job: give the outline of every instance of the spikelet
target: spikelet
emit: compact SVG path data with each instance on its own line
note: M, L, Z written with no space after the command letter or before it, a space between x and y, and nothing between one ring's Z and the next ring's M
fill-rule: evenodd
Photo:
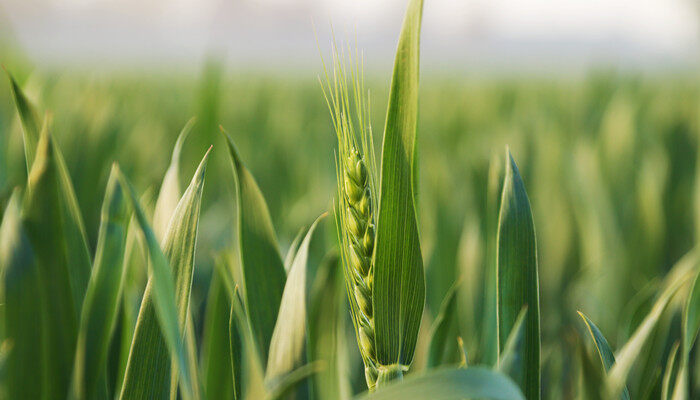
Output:
M369 103L365 101L360 62L352 63L352 58L348 51L348 61L352 67L348 76L344 67L346 60L335 45L333 46L332 79L325 67L326 83L321 83L338 139L338 152L336 156L336 168L338 187L336 207L336 224L341 245L341 251L347 291L359 348L365 367L365 375L368 387L372 391L376 384L378 373L375 349L375 335L372 300L373 270L373 255L375 244L376 200L374 196L376 185L376 169L371 128L368 123ZM355 126L359 127L359 131L355 132Z

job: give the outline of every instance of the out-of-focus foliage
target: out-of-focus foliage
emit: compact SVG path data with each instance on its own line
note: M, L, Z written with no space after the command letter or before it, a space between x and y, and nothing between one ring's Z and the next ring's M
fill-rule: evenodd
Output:
M620 350L650 312L665 274L697 243L698 173L700 82L693 76L637 76L607 72L593 73L581 79L505 78L476 79L425 73L421 76L418 128L420 179L419 227L426 271L427 301L412 373L420 373L426 364L432 323L453 282L460 277L454 308L458 316L454 336L463 338L470 365L495 362L489 343L489 288L485 284L494 255L497 205L490 196L489 163L494 154L499 161L506 143L516 156L532 208L537 241L540 294L542 398L548 399L575 398L579 392L580 341L590 347L588 334L575 311L582 310L596 325L614 350ZM283 255L300 229L330 207L335 185L334 147L336 139L314 71L297 77L245 74L213 62L200 77L160 73L81 74L52 70L11 69L30 99L52 114L51 138L61 148L82 213L91 255L95 253L100 223L100 210L111 165L115 160L140 192L159 189L178 133L192 115L199 119L183 148L180 177L190 177L208 144L213 144L202 201L198 241L190 304L197 344L201 344L215 254L236 247L235 187L225 143L216 130L219 123L226 126L265 197ZM674 343L680 339L686 284L665 309L632 368L626 383L632 398L659 398L667 359ZM0 214L5 214L14 187L25 187L26 174L21 128L7 78L0 79ZM347 366L339 392L362 390L364 379L348 319L337 326L346 330L344 338L332 341L346 347L342 357ZM140 237L133 246L134 268L126 267L123 306L141 295L146 280ZM373 128L383 126L389 75L366 71L366 84L371 90ZM688 352L687 381L690 399L700 394L700 358L697 345ZM138 316L138 301L118 313L116 332L129 332L125 327ZM311 244L307 285L316 283L315 272L329 245L320 250ZM115 333L109 353L108 377L119 374L120 355L113 343L122 335ZM333 227L319 227L317 234L332 244L335 238ZM235 298L216 299L227 307Z

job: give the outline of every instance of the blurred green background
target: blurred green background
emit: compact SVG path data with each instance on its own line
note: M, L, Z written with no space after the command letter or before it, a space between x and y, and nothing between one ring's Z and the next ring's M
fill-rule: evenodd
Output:
M461 279L459 302L460 334L466 343L471 363L479 363L486 339L483 315L488 306L483 298L484 273L495 236L497 191L489 190L489 173L498 176L507 144L519 164L532 204L538 240L543 346L543 385L545 398L567 398L577 390L575 347L580 323L575 311L582 310L595 320L614 348L624 342L649 307L657 284L674 263L694 246L698 238L697 160L699 141L700 81L695 71L649 74L596 70L576 78L529 76L476 78L442 73L424 73L421 77L419 122L420 170L420 227L427 272L427 308L415 370L420 370L429 327L446 292L456 279ZM317 70L295 75L237 72L212 57L196 75L134 70L104 74L78 73L67 69L34 67L17 53L4 49L4 63L43 110L52 113L54 136L62 149L73 180L93 251L109 166L117 161L140 191L157 193L177 135L191 115L199 119L185 145L181 173L184 186L210 143L215 145L206 178L193 290L193 309L200 326L215 253L233 247L235 210L233 177L218 125L223 125L231 134L265 195L284 252L302 226L330 207L335 190L334 148L336 140L317 78L321 71L320 56ZM0 79L0 211L5 206L13 187L26 180L20 128L7 79ZM664 332L678 327L678 315L671 313L648 349L648 365L637 366L631 379L652 391L669 347ZM382 138L390 70L368 72L375 138ZM329 243L333 241L333 227L326 228ZM700 377L691 377L697 388Z

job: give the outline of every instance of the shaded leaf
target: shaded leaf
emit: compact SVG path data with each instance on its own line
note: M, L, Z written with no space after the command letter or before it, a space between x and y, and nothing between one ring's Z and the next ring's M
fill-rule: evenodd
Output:
M84 224L68 169L58 146L50 136L49 143L51 147L51 163L56 166L55 178L58 184L58 194L54 200L60 205L62 218L61 228L65 242L65 251L68 262L76 313L80 312L85 292L90 275L91 261ZM50 117L46 116L42 124L39 113L26 96L12 76L8 73L16 106L19 114L23 132L26 162L28 172L34 162L41 135L49 132Z
M71 263L68 254L66 242L75 239L64 235L64 220L62 210L63 199L60 192L59 175L53 146L49 134L44 130L37 147L36 158L29 175L27 191L23 207L23 219L26 232L39 265L38 276L40 290L44 303L45 331L45 357L43 362L46 368L45 387L44 395L50 398L64 398L68 391L73 363L77 331L77 316L78 302L82 303L82 293L84 288L80 288L77 277L76 265Z
M525 387L526 370L525 372L526 365L525 352L526 340L525 320L527 313L527 307L523 307L510 334L499 360L498 370L509 376L521 387Z
M350 398L350 385L349 378L350 372L347 367L347 344L345 335L347 310L344 275L338 252L333 250L325 257L317 273L312 292L310 322L309 344L313 360L323 362L325 367L314 376L314 395L319 399L335 399L342 400Z
M615 359L614 354L605 337L596 325L585 315L579 311L578 314L583 320L593 340L597 352L599 356L605 372L607 373L615 363ZM623 388L621 398L624 400L629 400L630 398L627 388Z
M204 392L209 399L231 399L234 395L234 390L232 376L231 348L229 337L230 312L231 308L229 298L219 273L214 271L208 293L206 307L202 345L202 356L201 367L203 379ZM217 258L216 262L224 262Z
M661 400L670 400L669 394L671 393L672 381L676 376L678 364L676 360L680 344L679 342L676 342L672 348L668 358L662 382Z
M95 262L83 305L74 363L72 386L70 396L74 398L95 398L97 391L97 386L105 370L108 346L116 319L124 273L124 256L129 217L127 200L121 186L118 182L116 165L110 173L101 213L101 222L98 238Z
M653 331L671 299L681 286L690 280L696 274L698 260L695 252L691 252L682 258L672 269L665 280L662 291L650 311L628 341L617 354L617 361L609 371L608 390L609 397L614 397L623 392L627 377L641 352L645 343Z
M458 365L463 356L462 349L459 348L457 339L459 334L458 329L457 312L456 308L457 300L457 293L459 286L459 282L453 285L448 291L440 307L440 310L433 324L431 331L431 336L426 367L429 369L442 365L451 364Z
M425 375L408 378L401 382L397 382L378 389L373 393L360 396L357 399L370 400L421 400L425 399L438 400L462 400L466 398L504 400L523 400L525 399L516 384L503 374L483 368L472 368L462 369L441 369L426 373Z
M270 343L277 318L286 278L284 267L278 248L276 236L265 200L254 178L242 162L235 145L226 132L222 130L226 139L236 180L238 199L238 232L245 304L247 313L261 360L267 363Z
M4 319L6 339L3 347L8 343L12 348L7 357L5 388L8 399L40 399L45 388L43 381L45 364L43 361L45 352L42 335L45 318L42 306L43 297L39 279L39 267L21 219L21 193L17 188L12 195L3 216L0 232L0 271L3 271L2 291L4 295Z

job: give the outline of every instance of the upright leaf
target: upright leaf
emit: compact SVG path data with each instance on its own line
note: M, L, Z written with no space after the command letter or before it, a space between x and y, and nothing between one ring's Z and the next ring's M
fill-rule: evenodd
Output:
M579 311L578 314L583 320L592 338L604 369L606 373L610 370L615 363L615 359L614 354L602 332L599 329L586 315ZM626 400L630 400L629 392L625 386L622 391L621 399Z
M105 371L108 345L115 324L124 274L124 255L129 218L127 200L117 176L118 167L114 166L110 174L101 213L101 222L98 238L95 262L83 305L74 363L72 384L70 397L80 399L96 397L97 385Z
M678 364L676 361L680 343L676 342L672 348L667 360L667 361L661 387L661 400L668 400L672 397L670 397L672 386L672 381L677 375Z
M234 392L229 334L230 312L231 307L229 298L219 273L214 271L207 298L202 345L202 357L201 366L203 378L204 391L208 399L229 399L234 396ZM217 263L223 261L216 259Z
M238 199L238 232L245 304L248 317L261 360L265 363L268 359L269 347L276 321L285 284L286 276L275 233L265 200L254 178L242 162L235 145L227 133L222 131L226 139L236 179Z
M679 261L672 269L665 280L662 290L650 311L624 346L619 350L616 362L610 369L607 389L609 397L616 397L623 392L627 378L631 370L642 350L644 345L658 323L664 311L679 288L691 279L697 271L698 259L696 252L690 252Z
M499 370L510 377L521 387L525 387L525 372L526 365L525 352L526 344L525 340L526 336L525 324L525 320L527 313L527 309L525 306L521 311L519 315L503 350L498 365Z
M528 308L525 324L525 339L523 373L524 379L522 388L528 400L540 399L540 331L539 308L539 288L535 231L530 205L525 188L517 167L508 149L506 155L506 170L501 201L497 239L498 285L498 324L499 348L503 349L523 307Z
M312 290L311 308L309 330L309 344L313 360L324 362L325 366L314 378L314 394L317 399L332 399L345 400L350 398L350 384L349 380L350 372L347 367L348 362L347 345L345 333L347 310L344 276L338 252L333 249L323 260L316 275Z
M6 341L10 342L12 347L6 360L5 391L8 399L39 399L45 391L44 378L46 363L43 335L45 320L45 314L42 308L43 293L39 280L40 269L21 219L21 192L16 189L13 193L4 214L0 230L0 274L3 278L1 291L4 295L4 322L6 329Z
M269 355L265 376L266 385L271 387L282 377L307 363L308 322L307 301L307 284L309 249L311 239L318 223L325 214L317 219L310 227L295 256L291 266L279 309L279 313L270 344ZM308 389L305 385L300 388L299 398L309 397Z
M179 172L180 166L180 158L184 142L191 131L196 118L192 118L186 124L178 136L173 151L170 164L163 179L157 201L153 218L153 225L154 231L159 239L162 239L165 234L172 215L179 201L181 195L180 188L180 176Z
M375 284L372 290L372 300L375 322L375 343L377 362L384 366L398 365L399 371L407 368L412 363L425 300L425 281L417 221L415 200L418 188L414 187L416 154L416 132L418 104L419 58L419 41L423 0L411 0L406 13L395 59L383 142L379 207L374 258L374 274ZM380 365L379 372L381 382L384 370Z
M59 199L54 200L60 204L63 221L61 225L65 242L66 254L70 268L71 280L76 312L80 311L85 292L90 275L91 262L83 220L67 167L60 149L53 139L49 140L52 155L51 162L56 164ZM23 130L26 162L28 171L35 160L36 149L43 131L49 132L49 118L45 117L42 125L39 113L27 98L13 77L8 73L14 98Z
M427 368L431 369L441 365L451 364L456 365L461 361L462 353L457 340L459 336L456 303L457 305L457 291L459 287L459 283L455 283L449 290L442 303L438 314L431 330L431 337L428 351Z
M373 393L367 395L359 396L357 400L421 400L425 399L440 400L485 399L500 400L524 400L525 398L515 384L503 374L483 368L474 367L463 369L441 369L429 372L424 375L409 378L402 382L398 382L378 389Z
M168 398L170 394L171 364L171 355L176 355L177 365L182 380L183 398L197 397L197 384L192 383L192 375L182 339L184 334L192 280L204 175L209 152L207 152L195 173L189 186L182 197L174 213L163 243L163 253L167 258L160 259L160 249L148 226L142 213L137 212L137 217L146 238L151 259L151 272L143 299L137 322L121 395L123 399L136 398ZM138 210L135 196L132 192L132 206ZM159 326L157 317L161 320Z
M70 262L66 241L74 239L64 236L64 221L62 210L63 199L60 191L59 174L54 151L50 136L44 130L37 147L36 157L29 176L27 191L23 207L23 219L26 232L39 265L38 274L44 305L46 324L43 334L45 334L46 353L44 361L47 373L45 395L51 398L64 398L68 392L76 342L77 322L76 304L82 301L82 289L78 287L77 281L72 279L76 276L75 265Z
M35 157L35 152L40 136L41 122L40 115L28 99L13 76L7 71L12 93L20 119L23 130L23 139L27 172L29 172Z

